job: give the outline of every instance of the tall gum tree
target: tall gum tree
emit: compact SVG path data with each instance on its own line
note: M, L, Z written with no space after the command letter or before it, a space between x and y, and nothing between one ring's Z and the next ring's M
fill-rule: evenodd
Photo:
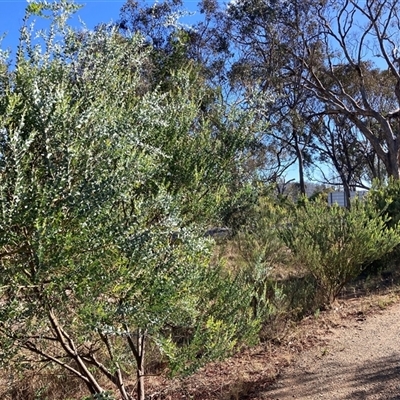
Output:
M384 180L387 174L381 160L378 157L370 142L350 119L344 114L332 113L325 109L313 117L311 121L316 139L312 145L315 150L316 158L324 165L329 165L334 173L332 177L327 176L321 167L321 172L324 176L325 180L331 184L341 184L348 199L350 199L350 191L356 187L365 189L370 187L371 182L375 179ZM390 74L372 67L370 61L362 64L363 70L368 71L366 84L368 88L371 102L377 109L386 110L392 109L396 101L393 91L387 89L387 81L393 81ZM346 87L346 92L355 98L358 98L357 73L345 65L335 67L336 77L340 77L342 85ZM338 82L330 76L323 76L325 70L321 66L320 75L326 88L335 90ZM369 117L364 120L371 130L381 136L378 125L373 118Z
M302 62L308 73L303 75L303 83L325 106L325 114L342 115L354 124L370 143L379 158L385 166L388 175L400 179L400 149L399 145L400 135L399 123L400 109L400 55L397 47L400 39L400 4L394 0L341 0L314 7L315 22L319 27L318 37L311 37L305 32L300 32L306 51L306 56L293 52L292 55ZM388 95L390 100L384 103L376 101L377 90ZM381 72L381 78L386 74L386 79L379 79L379 88L372 82L378 68ZM343 72L343 68L354 78L350 88ZM324 61L319 66L310 62L314 57Z
M272 98L272 102L257 102L256 109L271 121L271 131L265 142L278 156L282 155L281 149L292 149L287 152L289 163L298 160L300 181L303 174L302 166L317 147L313 142L318 141L318 134L308 125L313 117L327 115L331 123L346 118L365 138L385 168L387 175L399 178L399 130L398 125L400 92L399 75L399 4L392 0L377 0L359 1L355 0L327 1L275 1L239 0L220 8L215 1L208 0L200 3L205 15L205 22L198 26L199 36L207 39L212 34L216 37L212 40L202 40L204 52L221 67L216 74L222 83L243 96L243 101L249 104L254 100L254 93L261 93ZM227 61L222 63L218 55L224 54Z
M302 76L307 73L302 62L292 56L293 51L303 54L305 50L302 41L297 32L301 30L315 31L316 27L308 23L312 18L310 14L310 5L313 1L301 2L286 2L243 0L231 2L224 6L219 6L214 2L209 0L200 3L206 20L197 27L197 31L207 38L212 34L216 37L212 40L201 42L216 65L221 67L215 73L219 78L222 86L229 88L229 96L236 96L249 107L257 110L259 117L268 121L269 127L264 136L264 149L265 171L270 170L268 178L273 181L280 180L290 166L297 165L301 191L305 193L305 176L307 168L311 165L313 156L311 151L314 138L308 123L311 114L315 112L315 103L308 89L302 83ZM225 60L222 64L218 55L225 54Z

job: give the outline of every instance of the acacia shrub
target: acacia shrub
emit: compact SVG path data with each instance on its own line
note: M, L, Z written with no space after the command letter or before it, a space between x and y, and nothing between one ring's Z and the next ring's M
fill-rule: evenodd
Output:
M386 183L378 180L374 181L372 186L368 193L368 195L373 203L376 210L382 213L387 219L385 224L389 227L394 227L398 225L400 220L400 181L390 177ZM398 266L400 259L400 246L396 246L392 251L370 264L366 266L364 273L365 275L378 273Z
M299 262L315 277L322 292L324 302L328 304L334 301L345 285L360 274L366 266L388 253L400 243L400 234L396 225L392 227L387 227L388 217L375 208L373 201L368 196L363 200L353 200L350 210L336 205L329 206L322 198L311 201L305 198L299 205L292 208L290 219L290 223L281 228L283 238Z
M236 150L240 153L243 140L240 120L241 111L215 103L214 120L231 120L229 135L238 146L225 151L221 136L227 137L227 132L217 132L214 124L208 124L200 106L205 95L202 87L185 68L175 71L174 84L183 90L179 93L164 93L159 88L144 90L145 71L149 61L149 52L139 35L122 38L116 30L103 27L80 35L66 24L69 13L77 8L67 0L30 3L21 35L18 57L14 71L0 70L6 84L0 106L0 365L4 369L8 366L31 369L35 359L61 367L82 381L91 395L98 398L112 388L122 400L132 400L134 390L126 383L135 375L138 399L145 399L146 350L156 346L172 373L189 373L207 361L227 355L239 344L257 337L260 321L252 316L250 306L252 288L238 276L229 275L210 261L214 243L203 235L206 222L201 222L201 217L211 218L214 213L205 206L218 201L225 179L211 154L213 149L219 154L218 165L226 166L237 160ZM28 26L32 14L49 16L49 33L41 32L39 43L34 41L35 31L30 35ZM177 331L187 332L183 344L174 338ZM181 163L171 163L175 156ZM198 154L209 154L199 160Z

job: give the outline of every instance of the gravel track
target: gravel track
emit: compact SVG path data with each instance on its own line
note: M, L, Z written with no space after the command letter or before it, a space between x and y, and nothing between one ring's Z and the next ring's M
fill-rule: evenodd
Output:
M294 399L315 400L319 399L334 400L372 399L400 400L400 303L396 303L386 309L365 318L362 313L353 321L349 322L348 326L334 329L332 335L327 344L303 353L295 363L283 371L275 383L257 394L257 400L281 400Z

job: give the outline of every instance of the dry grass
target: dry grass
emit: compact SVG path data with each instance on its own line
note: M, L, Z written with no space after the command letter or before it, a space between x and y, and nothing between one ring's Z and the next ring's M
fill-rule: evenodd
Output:
M330 310L324 311L307 316L297 323L287 323L281 333L273 340L267 341L253 348L243 348L234 356L226 360L209 364L190 377L170 380L161 375L149 376L146 382L147 392L152 400L240 400L256 398L256 393L272 384L286 367L290 365L301 352L316 346L320 347L322 356L332 330L340 326L346 326L350 321L358 319L382 309L399 300L399 293L396 286L385 290L380 288L378 293L371 293L367 295L358 295L337 301ZM20 374L12 374L10 370L7 378L3 376L0 382L0 398L6 400L37 400L41 399L52 400L74 400L81 399L88 395L86 388L81 382L58 368L45 368L41 370L33 369ZM134 380L130 382L133 393Z
M29 369L21 371L3 370L2 376L0 380L0 398L6 400L35 400L44 399L48 400L73 399L80 399L88 392L83 382L70 374L65 370L58 367L50 366L43 368L34 365Z
M333 329L340 326L346 326L348 322L385 308L399 300L400 271L396 268L354 282L346 287L336 302L327 310L318 309L315 283L291 263L288 267L279 264L269 270L268 280L271 285L270 300L275 308L266 322L261 333L262 343L254 348L243 348L234 356L226 360L209 364L190 377L183 379L175 379L169 380L165 378L165 367L158 353L149 351L150 360L147 365L149 376L146 381L147 391L151 400L220 400L255 399L256 393L274 382L281 372L285 368L303 351L318 345L322 356L326 350L326 343ZM89 394L84 384L61 368L48 365L33 364L22 372L3 370L0 376L0 398L6 400L71 400L82 399ZM245 261L232 242L218 249L225 257L227 268L233 268ZM133 394L135 385L135 379L127 379L128 388ZM281 296L277 296L277 287ZM107 384L103 382L106 389Z
M328 341L334 329L348 326L351 322L363 319L368 315L379 311L400 300L400 274L396 272L390 285L381 274L367 280L355 282L346 288L347 292L333 304L330 309L323 311L317 310L296 323L292 322L286 324L284 331L276 338L251 349L247 348L243 349L236 355L224 361L210 364L205 367L192 376L181 380L164 381L158 385L153 384L148 390L154 394L152 400L163 399L178 400L189 399L196 400L213 400L256 399L256 393L272 384L285 368L295 360L301 352L317 346L320 350L322 358L325 354Z

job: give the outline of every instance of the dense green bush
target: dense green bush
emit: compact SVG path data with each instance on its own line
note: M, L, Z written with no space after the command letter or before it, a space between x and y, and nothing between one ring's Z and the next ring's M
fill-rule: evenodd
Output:
M259 198L247 215L247 219L238 231L230 244L234 252L234 263L233 267L240 271L241 275L253 289L252 306L254 316L262 319L266 323L270 323L272 318L283 310L285 300L282 292L275 280L277 271L281 269L285 270L289 259L286 247L280 236L277 227L281 221L285 212L284 208L279 206L271 193L271 189L264 189L264 193Z
M238 276L226 274L218 263L211 263L213 242L204 236L204 228L218 213L220 195L230 178L231 165L238 161L251 126L245 122L251 116L217 102L210 106L214 123L210 123L200 106L207 93L190 70L180 69L171 74L171 85L180 89L164 93L157 85L147 87L149 50L140 36L122 37L116 29L101 26L94 31L76 32L66 24L67 16L77 8L66 0L30 3L21 38L15 69L1 68L0 79L4 83L0 96L0 328L0 364L31 369L33 359L56 364L83 381L91 395L99 397L111 386L123 400L133 399L132 391L127 389L126 379L137 379L137 398L144 399L145 362L149 343L159 351L172 373L188 373L208 361L229 354L237 344L257 337L260 322L252 315L250 305L253 288ZM31 13L49 16L49 31L39 33L40 39L35 43L35 33L29 30ZM228 134L233 143L226 145Z
M293 208L290 224L282 228L282 233L288 246L293 252L297 259L316 279L323 293L326 303L332 302L348 282L358 276L367 265L391 251L394 247L400 243L400 233L396 227L387 227L388 218L375 208L374 204L368 197L362 201L353 201L350 210L337 205L329 206L324 200L318 199L312 202L306 199L298 206Z
M392 178L389 178L388 182L384 183L377 180L373 182L372 188L368 191L368 196L376 209L384 215L386 216L386 223L388 227L392 227L397 226L400 220L400 180L396 180Z
M396 227L400 221L400 181L392 178L389 178L387 182L382 182L378 180L374 181L371 189L369 190L368 195L376 210L382 213L387 219L385 224L389 227ZM398 245L390 252L366 266L363 275L376 274L385 270L397 267L400 261L400 245Z

